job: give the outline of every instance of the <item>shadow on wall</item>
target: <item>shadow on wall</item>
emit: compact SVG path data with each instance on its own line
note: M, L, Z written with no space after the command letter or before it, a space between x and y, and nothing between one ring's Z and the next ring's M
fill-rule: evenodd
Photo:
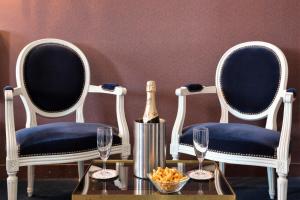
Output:
M9 83L9 46L10 39L9 41L10 35L8 32L0 30L0 77L1 75L0 83L1 89L7 84ZM3 103L4 98L3 97L3 93L1 92L0 102Z
M0 30L0 79L0 84L1 90L0 88L1 93L0 98L0 107L1 115L4 116L4 96L2 90L3 87L9 83L9 67L10 65L9 60L10 56L9 54L10 38L10 34L9 32ZM2 134L0 135L0 139L1 141L5 141L5 127L4 118L3 116L0 122L0 130ZM5 155L6 154L2 153L0 155L0 163L3 164L5 163ZM2 145L0 149L0 151L5 152L4 145Z
M293 104L293 119L292 117L293 125L291 131L292 131L291 138L292 141L297 137L296 129L297 130L299 129L298 124L297 122L300 120L299 115L300 115L299 111L300 107L299 99L300 85L299 79L300 69L299 65L300 63L300 54L299 49L285 48L283 49L282 49L287 59L288 63L289 72L288 77L288 84L287 88L291 88L292 87L298 89L297 94L298 92L297 98L299 98L295 100ZM297 155L293 154L292 161L293 162L299 161L299 159ZM296 149L297 147L292 143L291 145L292 151Z
M300 54L299 49L283 49L283 51L287 59L288 63L288 67L289 71L288 76L288 81L287 88L291 88L292 87L297 89L299 94L300 86L299 78L300 70L300 66L299 68L300 60ZM299 100L296 100L293 105L293 122L295 122L299 120Z
M112 61L110 60L104 55L96 49L87 45L80 43L81 44L76 44L83 52L86 56L89 62L90 67L91 79L91 84L96 85L100 85L104 83L117 83L122 85L121 77L118 73ZM90 96L86 100L85 107L84 109L86 114L85 115L90 117L98 122L108 123L112 124L112 123L116 124L116 111L111 109L115 109L115 96L100 94L88 95ZM109 115L106 113L112 113ZM86 113L89 112L89 114Z

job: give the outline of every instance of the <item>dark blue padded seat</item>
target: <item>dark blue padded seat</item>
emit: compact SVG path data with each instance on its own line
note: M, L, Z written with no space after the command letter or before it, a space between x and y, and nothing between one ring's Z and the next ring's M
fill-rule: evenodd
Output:
M94 149L97 149L97 128L108 126L100 123L86 123L64 122L59 123L53 123L42 125L37 126L32 128L27 128L17 131L16 136L17 142L19 146L19 155L22 156L38 155L55 154L60 154L81 152ZM121 138L117 135L118 131L115 127L114 129L113 138L113 145L121 145Z
M276 158L276 149L279 143L280 135L278 132L259 127L252 125L233 123L205 123L203 124L195 124L187 127L183 129L183 133L180 139L180 143L186 145L193 145L193 127L207 127L209 130L209 150L218 152L222 152L230 154L260 157Z

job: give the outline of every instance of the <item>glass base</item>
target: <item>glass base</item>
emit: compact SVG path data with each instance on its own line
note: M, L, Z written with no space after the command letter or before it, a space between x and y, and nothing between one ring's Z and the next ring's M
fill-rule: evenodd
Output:
M102 168L99 167L95 165L91 165L88 172L90 173L88 174L92 174L102 169Z
M118 176L118 172L116 170L110 169L102 169L97 171L93 173L92 173L91 177L95 179L106 180L106 179L110 179L114 178Z
M213 178L214 176L212 172L204 170L191 170L193 171L189 171L187 174L191 179L200 180L208 180Z

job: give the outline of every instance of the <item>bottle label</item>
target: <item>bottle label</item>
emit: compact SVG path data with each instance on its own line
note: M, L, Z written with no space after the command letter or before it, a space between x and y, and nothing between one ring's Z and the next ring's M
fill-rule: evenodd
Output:
M147 98L145 111L143 117L143 122L145 123L152 122L150 123L155 123L159 122L159 118L158 113L156 107L155 96L156 86L154 81L148 81L147 84L146 88L147 94Z

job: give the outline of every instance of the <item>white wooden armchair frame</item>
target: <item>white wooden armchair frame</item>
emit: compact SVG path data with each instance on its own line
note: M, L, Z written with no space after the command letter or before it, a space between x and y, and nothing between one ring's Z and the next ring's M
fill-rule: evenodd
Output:
M267 118L265 129L277 130L277 126L276 122L278 110L282 101L284 104L283 120L279 143L277 150L277 159L259 157L235 155L212 151L208 150L206 157L208 159L220 162L220 167L223 172L225 172L225 168L224 163L267 167L270 199L274 199L275 194L274 171L275 168L278 175L277 182L277 198L280 200L287 200L287 177L289 169L290 161L289 149L292 118L292 104L294 100L294 96L293 92L288 92L286 88L288 73L288 65L285 57L282 51L274 45L265 42L253 41L237 45L231 48L223 55L218 64L216 74L216 86L204 87L201 91L195 92L190 92L187 87L179 87L175 92L178 97L178 110L177 115L173 129L170 148L170 153L175 161L178 159L178 154L182 153L191 155L195 155L193 147L180 144L179 139L182 133L186 110L186 97L190 95L207 94L217 93L221 107L221 114L220 123L228 123L228 113L229 113L243 120L256 120L264 118ZM280 85L277 94L269 108L263 112L256 114L248 114L242 113L234 109L225 101L221 88L220 77L220 73L225 60L231 53L241 48L251 46L257 46L271 49L277 56L281 67L281 72Z
M119 136L122 140L122 144L117 146L112 146L111 154L121 154L122 159L127 159L130 154L130 147L129 132L125 116L124 107L124 97L127 91L125 87L118 86L113 90L106 90L99 86L90 85L90 73L88 61L82 51L74 45L66 41L55 39L42 39L33 42L24 47L17 60L16 69L17 87L13 88L7 88L4 90L5 100L6 146L7 153L6 162L6 168L8 176L7 180L8 196L9 200L17 200L17 183L18 179L16 174L21 166L28 166L28 186L27 188L28 196L32 196L34 183L34 165L42 165L62 163L78 162L78 167L79 179L83 176L84 170L83 161L93 159L99 157L98 150L94 150L75 153L52 155L41 155L24 157L20 157L18 151L18 147L16 139L16 134L14 118L13 102L14 96L20 96L25 107L26 113L26 128L37 126L36 114L38 114L42 116L52 118L64 116L76 111L76 122L84 122L83 109L85 99L88 93L100 93L114 95L116 96L116 113L119 132ZM46 112L40 109L33 104L30 99L25 88L23 77L23 67L25 58L29 51L38 45L50 43L59 44L67 47L75 51L78 55L83 63L85 70L85 82L82 94L77 103L70 108L61 112Z

